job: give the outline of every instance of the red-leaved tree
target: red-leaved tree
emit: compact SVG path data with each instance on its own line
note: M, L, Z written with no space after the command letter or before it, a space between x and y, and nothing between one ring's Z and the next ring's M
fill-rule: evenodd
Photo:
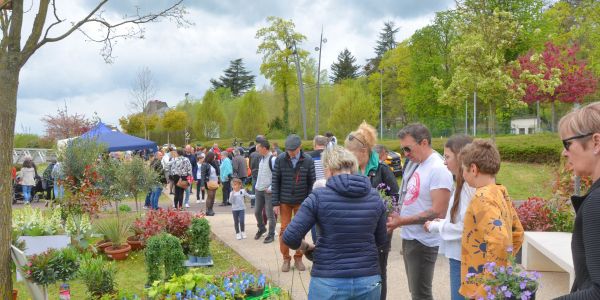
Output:
M550 103L552 108L552 130L555 131L556 117L555 105L556 101L567 103L581 103L586 95L596 92L598 81L591 70L586 68L586 61L578 58L579 46L575 44L571 46L559 46L547 41L544 51L540 53L529 52L519 57L516 66L510 70L515 83L514 88L521 89L524 94L522 100L527 103L544 102Z
M41 119L46 128L46 136L51 139L54 140L69 138L78 136L90 130L93 125L91 120L90 120L83 115L77 113L73 114L69 114L66 106L63 108L59 108L56 115L46 115Z

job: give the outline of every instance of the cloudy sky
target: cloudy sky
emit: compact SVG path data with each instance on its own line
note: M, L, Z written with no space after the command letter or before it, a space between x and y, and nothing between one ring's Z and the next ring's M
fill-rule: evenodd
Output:
M390 20L400 27L397 39L402 40L432 21L435 12L453 7L454 0L387 0L371 1L349 0L294 1L266 0L247 1L241 0L185 0L188 13L187 19L195 24L183 29L167 21L147 25L145 39L119 40L112 53L116 58L112 64L106 64L99 53L100 45L89 41L78 32L61 42L44 46L29 60L21 73L18 100L16 132L44 133L43 123L39 120L46 114L54 114L58 108L66 105L70 113L80 113L90 117L96 112L103 121L117 125L119 117L131 113L128 103L132 100L131 91L136 74L141 67L148 67L154 75L157 91L156 98L167 102L170 106L174 105L188 93L194 97L201 97L210 86L209 80L220 76L231 60L243 57L247 68L257 75L256 85L260 87L269 83L258 73L262 57L255 52L260 41L255 39L256 30L267 25L265 17L276 16L293 20L297 31L305 35L307 40L298 46L311 51L314 58L319 56L313 49L318 45L321 25L327 40L322 53L322 69L329 69L341 50L348 48L362 66L367 58L373 57L375 42L384 22ZM114 0L105 7L104 14L108 19L118 20L119 16L134 13L136 4L143 10L157 10L173 2L166 0ZM60 16L69 22L78 20L88 12L95 1L87 0L57 1ZM34 16L35 9L27 15L29 22ZM24 34L30 31L25 25Z

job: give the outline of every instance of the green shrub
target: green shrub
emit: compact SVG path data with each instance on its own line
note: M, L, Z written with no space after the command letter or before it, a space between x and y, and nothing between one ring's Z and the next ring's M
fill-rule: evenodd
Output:
M178 276L183 274L187 271L183 265L186 258L181 245L180 240L176 237L166 233L153 236L148 239L145 250L146 269L148 276L148 284L152 284L155 280L167 279L174 275ZM162 271L164 269L164 276L161 277Z
M92 299L106 295L114 294L116 287L116 281L115 277L117 269L113 262L108 262L99 257L94 258L90 257L87 257L81 260L81 266L79 270L79 275L82 281L86 286L89 294Z
M120 212L131 212L132 210L130 206L126 204L120 204L118 208Z
M204 218L196 218L192 220L192 223L188 232L190 253L195 256L204 257L210 256L210 226L208 221Z
M107 239L113 243L112 247L115 249L119 249L122 245L126 244L126 239L131 232L132 224L131 220L115 218L109 219L101 220L95 223L96 232L103 235Z

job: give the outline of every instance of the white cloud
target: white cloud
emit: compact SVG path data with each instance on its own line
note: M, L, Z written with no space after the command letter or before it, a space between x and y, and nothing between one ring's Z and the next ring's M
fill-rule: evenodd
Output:
M400 5L393 1L385 1L372 8L359 1L304 1L288 2L258 1L248 8L246 0L234 5L218 5L213 1L188 3L189 19L196 24L188 28L178 28L175 24L167 22L148 24L144 40L133 39L118 41L113 54L117 57L113 64L105 64L99 53L100 45L85 40L82 34L76 33L60 43L44 45L29 61L21 72L16 129L21 132L22 126L36 133L43 133L44 128L40 118L49 113L54 113L66 100L69 111L86 114L90 118L95 111L105 121L116 124L119 117L130 113L126 105L131 99L130 90L138 69L143 66L148 66L154 75L158 92L156 97L174 106L187 92L199 98L210 86L209 79L219 77L230 61L237 58L243 58L247 67L257 76L256 85L261 87L267 82L259 73L261 58L256 52L259 41L254 38L257 29L266 25L266 16L275 15L294 20L297 30L307 36L307 40L299 46L310 51L315 58L318 54L313 50L318 44L321 25L328 41L323 47L321 68L328 69L343 49L348 48L361 64L374 55L375 42L384 21L393 20L399 28L398 41L407 38L417 29L429 23L434 16L434 12L452 5L451 1L409 1L415 11L407 11L407 4ZM90 3L84 0L79 0L59 7L62 16L71 21L86 13ZM120 15L127 3L156 6L155 2L149 3L137 0L113 3L112 11L104 12L108 16ZM31 21L33 13L26 18ZM24 34L31 29L24 28Z

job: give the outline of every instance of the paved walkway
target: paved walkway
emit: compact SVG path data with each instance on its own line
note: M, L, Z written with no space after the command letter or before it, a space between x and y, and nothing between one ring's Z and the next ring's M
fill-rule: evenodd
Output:
M289 291L294 300L306 300L310 281L310 274L311 262L305 259L303 261L308 270L300 273L292 267L292 271L284 273L280 271L282 257L279 248L279 239L277 235L274 243L264 244L262 239L254 241L254 236L257 231L256 221L254 217L254 209L250 208L249 201L247 205L245 222L248 239L236 240L231 211L231 207L221 207L217 205L222 201L218 194L214 217L207 217L210 222L212 231L215 236L245 259L260 271L267 275L275 284ZM394 237L388 263L388 299L410 299L404 267L403 257L400 253L401 245L400 241L399 230L395 230ZM559 273L543 272L541 291L537 295L537 299L550 299L568 292L568 273ZM449 300L449 272L448 261L444 256L439 256L436 265L433 284L434 300ZM205 203L195 204L195 194L190 197L191 210L196 211L204 210ZM279 223L275 231L279 232ZM310 233L306 238L310 240Z

